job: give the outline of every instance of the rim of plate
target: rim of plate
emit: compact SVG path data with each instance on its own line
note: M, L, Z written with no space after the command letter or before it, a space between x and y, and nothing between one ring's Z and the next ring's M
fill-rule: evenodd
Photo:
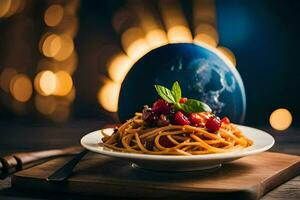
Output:
M255 154L266 151L274 145L275 141L271 135L264 131L255 128L239 125L237 125L238 127L243 133L245 135L253 141L253 145L244 149L223 153L216 153L200 155L193 155L189 156L179 155L160 155L142 154L122 152L119 152L111 150L105 150L105 147L98 146L101 142L101 138L100 131L103 130L113 130L113 128L106 128L91 132L82 137L80 142L83 147L93 152L113 157L132 159L157 160L174 160L178 161L193 160L207 160L224 159L237 158ZM89 140L93 139L93 138L97 137L97 141L90 142Z

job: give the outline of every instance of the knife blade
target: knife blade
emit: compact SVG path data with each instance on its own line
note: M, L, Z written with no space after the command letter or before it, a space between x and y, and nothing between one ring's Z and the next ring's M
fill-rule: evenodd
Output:
M58 169L56 171L46 178L47 181L62 181L66 180L70 177L73 172L73 170L78 163L88 152L88 150L83 150L78 154L76 155L69 161L64 165Z

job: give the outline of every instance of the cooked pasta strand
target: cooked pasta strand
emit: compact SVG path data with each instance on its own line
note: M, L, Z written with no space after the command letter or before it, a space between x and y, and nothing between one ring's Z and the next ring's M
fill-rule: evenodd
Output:
M186 156L207 154L214 153L222 153L244 148L252 145L253 143L250 139L246 138L240 130L234 124L223 124L216 133L212 133L203 127L196 127L188 125L183 126L177 125L169 125L156 128L148 127L142 119L142 113L136 113L134 117L123 124L111 135L103 132L100 132L103 136L101 145L116 151L132 153L138 153L160 155L182 155Z

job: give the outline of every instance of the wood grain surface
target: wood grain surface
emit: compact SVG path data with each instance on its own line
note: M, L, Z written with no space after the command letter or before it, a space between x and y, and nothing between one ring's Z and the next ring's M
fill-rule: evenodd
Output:
M120 197L141 197L176 198L197 197L207 199L234 198L251 199L258 199L270 190L297 175L300 171L300 157L278 153L267 152L256 155L246 157L224 165L220 168L215 170L205 171L177 173L165 173L132 168L127 162L90 153L74 170L74 174L67 182L55 183L47 182L46 177L50 175L56 169L69 160L65 158L59 158L29 169L21 171L12 177L12 184L14 188L23 189L30 189L84 194L89 195L100 195Z

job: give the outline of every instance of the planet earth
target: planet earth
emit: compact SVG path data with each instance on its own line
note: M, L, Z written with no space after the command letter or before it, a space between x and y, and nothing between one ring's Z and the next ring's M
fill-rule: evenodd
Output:
M178 81L181 85L183 96L203 101L211 107L215 114L221 117L228 116L234 123L243 123L246 110L246 102L244 85L240 76L235 67L225 62L223 57L217 52L210 48L194 44L186 43L180 43L176 44L170 44L160 47L149 52L135 63L123 81L119 97L118 112L120 121L124 121L132 117L135 112L140 112L145 104L151 107L154 101L159 98L153 85L158 84L171 88L173 82Z

